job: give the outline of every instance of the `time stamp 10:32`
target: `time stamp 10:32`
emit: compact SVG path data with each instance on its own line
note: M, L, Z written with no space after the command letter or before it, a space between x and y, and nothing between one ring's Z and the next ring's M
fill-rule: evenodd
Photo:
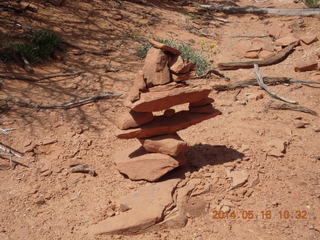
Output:
M265 220L277 218L280 219L289 219L304 220L308 219L308 212L305 210L298 210L292 211L286 210L282 210L275 212L270 210L260 211L256 211L248 210L238 211L235 210L227 212L221 211L213 211L213 215L212 218L215 219L242 219L246 220L257 219L267 219Z

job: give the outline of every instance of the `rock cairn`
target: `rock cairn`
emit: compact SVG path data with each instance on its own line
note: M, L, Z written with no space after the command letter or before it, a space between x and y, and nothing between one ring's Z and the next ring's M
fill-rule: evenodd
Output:
M188 85L185 81L191 78L191 74L195 67L194 63L184 59L180 56L181 52L176 49L155 41L149 40L153 47L148 51L143 69L137 74L132 87L125 102L125 106L128 107L128 111L118 116L115 122L116 126L120 129L117 135L118 138L125 139L137 138L141 145L133 146L121 152L117 153L114 157L115 163L118 170L133 180L142 180L155 181L168 172L186 163L186 159L184 153L187 147L187 143L180 138L176 131L181 130L205 120L215 117L221 113L212 106L214 100L208 96L212 89ZM176 112L171 107L189 102L188 110ZM158 112L165 111L161 116L154 116L153 112Z

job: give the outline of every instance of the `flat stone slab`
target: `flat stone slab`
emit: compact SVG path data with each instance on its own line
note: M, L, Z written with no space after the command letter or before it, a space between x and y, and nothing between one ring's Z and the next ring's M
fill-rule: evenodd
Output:
M120 199L120 205L122 205L129 210L113 217L108 218L96 224L89 227L85 232L92 236L92 235L111 234L131 234L143 231L155 224L162 221L164 218L166 213L165 211L170 208L170 206L174 204L173 195L175 189L180 180L181 179L171 179L166 181L157 183L143 187L135 192L129 194Z
M175 133L180 130L190 127L192 125L199 123L203 121L214 117L221 114L221 112L215 109L215 111L211 113L192 113L188 111L181 111L176 113L171 117L160 116L154 117L153 121L142 126L138 128L134 128L126 130L119 130L116 135L119 138L123 139L140 138L144 138L161 135Z
M140 99L137 101L128 105L131 109L137 112L153 112L168 109L173 106L179 105L181 104L197 102L203 99L208 97L209 93L211 92L211 88L207 88L193 87L188 86L186 87L179 87L173 88L169 90L159 91L155 92L150 90L150 92L142 93L140 95Z
M128 176L129 179L134 180L140 180L155 181L157 180L170 171L185 163L186 159L182 153L177 157L171 157L171 156L159 153L148 153L145 149L141 147L138 150L135 145L123 151L119 152L114 155L114 161L118 170L122 173Z

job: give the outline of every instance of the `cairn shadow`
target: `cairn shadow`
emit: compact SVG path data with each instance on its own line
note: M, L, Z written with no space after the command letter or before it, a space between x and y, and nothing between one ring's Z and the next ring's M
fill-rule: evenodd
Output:
M222 145L197 144L189 147L188 148L185 153L187 160L187 164L176 169L168 173L162 177L159 181L162 181L174 178L179 178L184 179L187 172L191 173L197 171L206 166L220 165L229 162L235 161L241 159L246 156L244 154L232 148Z

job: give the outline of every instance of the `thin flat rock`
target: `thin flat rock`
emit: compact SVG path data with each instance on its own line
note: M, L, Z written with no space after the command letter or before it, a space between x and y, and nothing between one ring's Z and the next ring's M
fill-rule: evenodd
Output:
M161 135L175 133L180 130L184 129L201 122L208 119L212 118L221 114L221 112L217 110L213 111L215 112L209 113L192 113L188 111L181 111L176 113L170 118L163 116L159 116L155 117L153 121L138 128L131 129L119 131L116 135L117 137L122 139L139 138L144 138Z

